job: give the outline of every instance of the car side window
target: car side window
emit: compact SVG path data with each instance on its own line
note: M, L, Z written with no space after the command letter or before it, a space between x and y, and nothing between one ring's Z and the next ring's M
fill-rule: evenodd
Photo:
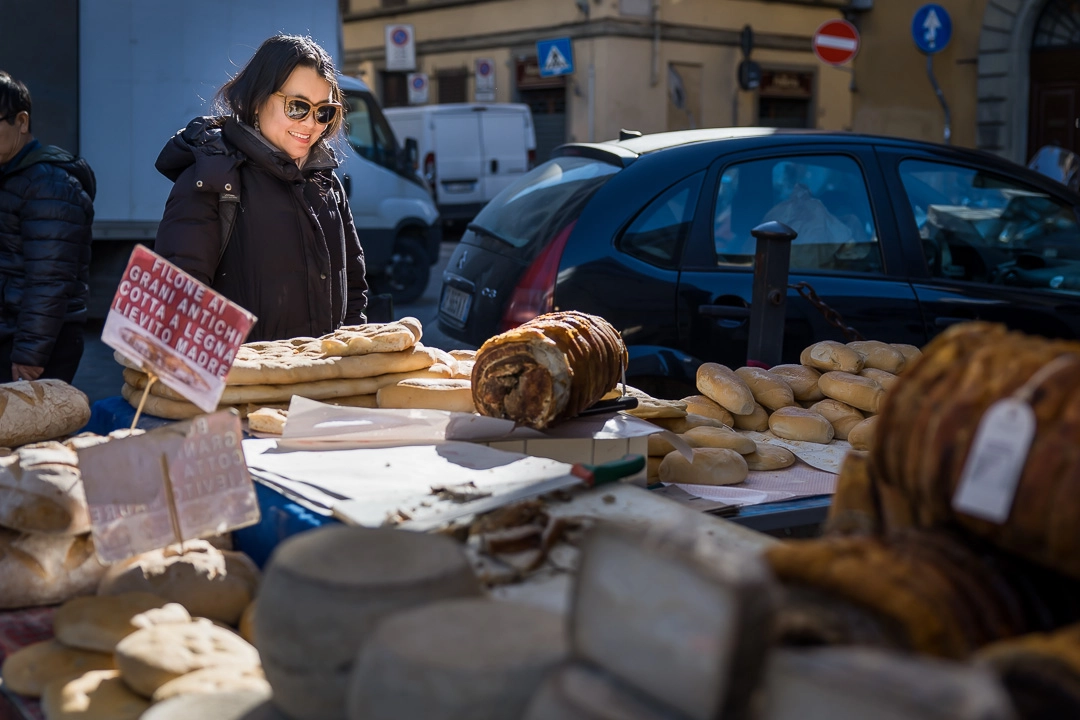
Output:
M718 267L753 268L756 241L750 233L753 228L767 221L779 221L793 228L798 234L792 245L790 263L791 270L882 273L883 261L865 179L859 165L853 158L842 155L781 157L738 163L726 168L721 177L715 206L714 239Z
M346 129L348 142L362 157L388 168L393 169L394 154L391 149L394 147L393 136L384 118L371 114L368 105L368 100L362 95L354 93L346 93L347 110L345 116Z
M659 195L643 209L616 241L617 247L624 252L654 266L665 268L676 268L679 248L687 237L694 216L704 174L700 172L681 181Z
M1072 206L1034 187L1013 179L1005 179L974 168L938 162L906 160L900 163L900 174L920 236L923 253L931 276L962 281L1080 291L1080 226Z

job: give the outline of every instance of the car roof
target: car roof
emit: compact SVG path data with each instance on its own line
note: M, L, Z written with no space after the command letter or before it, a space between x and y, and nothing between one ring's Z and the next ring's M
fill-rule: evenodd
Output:
M412 113L425 114L429 113L436 114L459 112L463 110L478 111L490 111L499 112L511 110L518 112L525 112L529 109L528 105L521 103L442 103L440 104L385 108L384 112L388 114L407 114Z

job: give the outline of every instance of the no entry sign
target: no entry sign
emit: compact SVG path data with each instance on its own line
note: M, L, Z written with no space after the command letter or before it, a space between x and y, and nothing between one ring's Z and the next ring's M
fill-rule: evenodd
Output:
M858 51L860 43L858 30L848 21L837 19L828 21L821 25L815 33L813 39L813 48L816 55L822 62L836 66L845 64L854 58Z

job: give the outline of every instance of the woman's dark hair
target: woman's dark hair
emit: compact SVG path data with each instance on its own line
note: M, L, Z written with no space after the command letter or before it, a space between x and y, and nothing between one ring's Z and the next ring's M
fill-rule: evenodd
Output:
M269 97L280 89L294 70L299 66L311 68L331 85L331 100L343 104L343 97L337 81L335 67L329 54L310 37L279 34L266 39L238 74L220 88L216 97L217 104L226 112L233 114L243 123L254 126L257 111ZM340 111L318 141L323 142L335 135L341 127L344 113Z
M13 124L16 115L20 112L26 111L32 118L32 104L30 92L25 84L15 79L8 73L0 70L0 117L6 118L9 124ZM28 130L32 133L32 129L28 124Z

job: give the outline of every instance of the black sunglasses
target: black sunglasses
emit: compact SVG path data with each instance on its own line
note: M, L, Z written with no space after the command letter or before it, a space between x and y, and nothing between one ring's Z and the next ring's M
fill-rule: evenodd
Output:
M313 111L315 122L325 125L334 121L341 107L340 103L328 102L314 104L304 99L293 96L288 96L280 92L276 92L273 94L284 98L284 113L290 119L296 121L304 121Z

